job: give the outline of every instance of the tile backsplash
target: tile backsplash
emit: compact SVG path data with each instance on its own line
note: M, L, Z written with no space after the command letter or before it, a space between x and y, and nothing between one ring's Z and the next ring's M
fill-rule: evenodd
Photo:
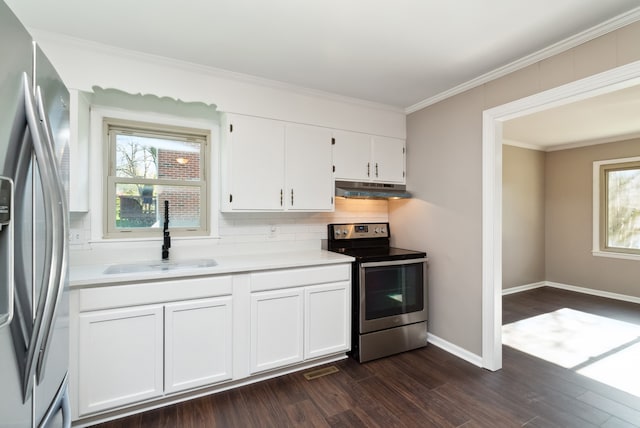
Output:
M335 211L318 213L273 212L259 213L219 213L218 218L218 236L211 238L205 238L200 240L174 239L172 243L178 248L191 246L193 250L212 247L225 248L240 245L251 245L280 244L284 247L291 245L298 247L302 246L319 248L321 239L327 239L327 223L369 222L388 222L388 202L384 200L369 200L336 198ZM102 247L111 247L110 254L117 247L130 249L157 246L155 241L132 242L122 241L90 241L91 229L91 219L89 213L71 213L70 220L71 239L70 246L72 254L71 263L85 264L84 260L92 258L89 254L108 254L98 250Z
M341 223L365 221L388 221L388 204L386 200L360 200L336 198L335 212L319 213L296 213L292 212L280 213L224 213L219 215L219 235L222 241L231 242L244 242L281 240L288 241L327 239L327 223Z

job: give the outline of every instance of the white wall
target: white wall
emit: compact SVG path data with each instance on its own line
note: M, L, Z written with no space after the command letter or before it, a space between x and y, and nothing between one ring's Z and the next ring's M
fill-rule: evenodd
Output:
M96 86L105 89L117 89L133 94L151 94L188 102L195 101L216 105L219 111L238 113L379 135L405 139L406 119L404 111L397 108L299 88L284 84L218 70L197 65L124 50L55 35L33 31L34 37L59 72L67 87L89 92Z

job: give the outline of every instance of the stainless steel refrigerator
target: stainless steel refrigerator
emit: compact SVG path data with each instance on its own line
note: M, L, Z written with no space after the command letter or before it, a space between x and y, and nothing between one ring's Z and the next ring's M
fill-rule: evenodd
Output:
M67 390L68 355L68 287L67 283L68 231L67 196L68 182L69 94L55 70L7 5L0 0L0 427L47 427L70 426L70 414Z

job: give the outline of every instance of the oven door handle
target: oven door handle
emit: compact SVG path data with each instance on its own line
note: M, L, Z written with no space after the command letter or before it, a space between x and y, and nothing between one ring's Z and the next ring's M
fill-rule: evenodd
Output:
M375 262L370 262L360 263L360 267L365 268L369 267L390 266L403 265L421 263L427 262L429 258L414 258L416 259L395 260Z

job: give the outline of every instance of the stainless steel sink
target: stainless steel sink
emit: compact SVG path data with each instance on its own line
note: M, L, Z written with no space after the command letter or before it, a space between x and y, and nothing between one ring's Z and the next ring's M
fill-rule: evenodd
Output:
M113 274L134 273L160 271L166 271L184 269L188 269L207 268L215 266L217 263L212 259L191 259L193 260L171 261L156 261L132 263L115 264L108 267L104 272L104 274Z

